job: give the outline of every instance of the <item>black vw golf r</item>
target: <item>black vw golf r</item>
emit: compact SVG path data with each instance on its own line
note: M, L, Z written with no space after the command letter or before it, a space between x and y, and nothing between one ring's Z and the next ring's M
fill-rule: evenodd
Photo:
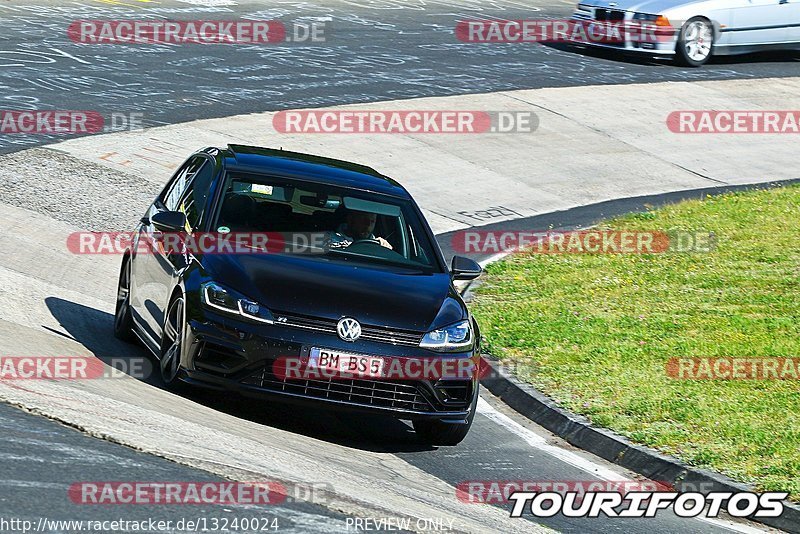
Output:
M473 422L479 392L478 373L405 376L387 374L393 360L409 362L418 359L478 365L480 332L452 281L473 279L481 274L480 266L468 258L455 257L449 269L430 229L415 201L400 184L368 167L337 160L279 150L233 145L223 149L209 148L195 153L180 167L141 220L121 265L114 331L120 339L141 341L159 360L162 377L167 387L190 384L331 408L378 413L412 421L417 434L431 444L452 445L462 441ZM164 247L164 236L178 237L184 243L203 233L219 236L258 232L288 237L282 246L251 247L254 253L214 253L189 247ZM302 362L303 369L347 366L354 374L291 375L284 367L289 360ZM292 240L311 242L317 245L297 246Z

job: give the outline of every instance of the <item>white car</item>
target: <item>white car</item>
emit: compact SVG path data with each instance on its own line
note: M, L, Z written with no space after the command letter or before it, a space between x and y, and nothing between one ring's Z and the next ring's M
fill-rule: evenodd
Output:
M652 24L658 28L659 39L584 43L589 45L643 53L656 56L672 57L680 64L697 67L707 62L712 55L733 55L771 49L800 50L800 0L586 0L579 3L573 17L573 21L629 24Z

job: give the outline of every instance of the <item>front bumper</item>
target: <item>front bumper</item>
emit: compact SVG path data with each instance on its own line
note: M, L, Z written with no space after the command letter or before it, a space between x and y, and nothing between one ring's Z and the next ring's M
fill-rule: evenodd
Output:
M406 336L398 335L402 342L395 343L372 340L346 342L320 329L299 328L279 324L255 324L217 313L202 307L190 315L183 359L184 380L190 384L240 393L247 396L329 408L338 410L376 413L409 420L434 419L455 423L466 422L478 392L479 353L475 350L462 353L442 354L412 346ZM393 359L438 358L470 362L476 371L468 376L397 379L364 378L358 377L329 378L321 377L288 378L281 370L281 362L288 358L296 358L305 365L313 346L337 351L383 357L388 361Z
M633 37L608 43L594 40L570 41L572 45L634 53L666 57L675 55L677 42L678 30L674 28L663 28L656 31L653 35L647 34L642 38L638 32L632 32ZM592 24L602 25L606 23L617 24L634 24L633 13L627 12L623 21L609 22L590 18L576 14L569 20L583 25Z

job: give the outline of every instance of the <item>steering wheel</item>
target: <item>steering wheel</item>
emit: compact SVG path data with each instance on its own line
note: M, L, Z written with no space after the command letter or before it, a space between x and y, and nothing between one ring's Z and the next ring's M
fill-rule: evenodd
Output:
M374 244L380 246L381 246L380 241L376 238L365 238L363 239L354 240L350 246L356 245L359 244Z

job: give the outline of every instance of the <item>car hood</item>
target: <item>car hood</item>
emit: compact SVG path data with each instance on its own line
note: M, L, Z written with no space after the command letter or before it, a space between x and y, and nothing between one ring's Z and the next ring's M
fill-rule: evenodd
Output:
M202 261L205 271L216 281L276 311L337 320L344 316L350 316L365 324L407 330L424 331L441 327L466 318L466 308L458 294L453 290L449 274L421 274L401 269L391 270L280 255L267 256L251 255L207 255Z
M660 14L670 9L700 3L696 0L694 1L678 0L588 0L580 2L581 4L596 7L655 14Z

